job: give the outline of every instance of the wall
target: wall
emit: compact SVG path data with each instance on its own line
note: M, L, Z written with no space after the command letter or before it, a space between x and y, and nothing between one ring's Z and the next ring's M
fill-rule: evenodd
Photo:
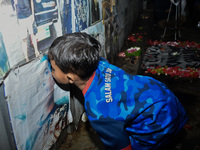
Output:
M142 0L51 0L0 0L0 18L1 22L0 27L0 84L3 95L1 95L0 100L8 110L1 111L0 120L2 128L11 123L11 127L4 132L0 132L1 136L5 136L12 140L16 148L21 149L49 149L60 135L64 127L72 124L77 128L80 117L84 110L82 105L83 99L79 90L74 87L67 87L64 85L57 86L52 78L50 74L50 67L45 55L52 42L55 38L68 33L75 32L86 32L99 40L102 46L101 56L105 57L112 63L115 57L122 47L136 20L141 9ZM14 134L12 138L12 134L8 134L9 130ZM6 112L8 117L3 116ZM9 143L8 140L4 139Z

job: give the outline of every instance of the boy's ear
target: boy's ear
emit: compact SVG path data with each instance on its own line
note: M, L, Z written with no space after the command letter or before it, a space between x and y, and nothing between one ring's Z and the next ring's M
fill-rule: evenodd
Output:
M75 74L71 73L67 73L66 76L66 77L71 85L72 84L73 84L75 80Z

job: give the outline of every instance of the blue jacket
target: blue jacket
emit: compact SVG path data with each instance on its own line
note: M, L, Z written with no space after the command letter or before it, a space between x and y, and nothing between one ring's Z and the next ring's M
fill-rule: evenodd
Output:
M165 143L183 127L187 120L187 116L181 104L177 98L166 86L166 85L148 76L132 75L125 72L121 69L113 65L108 63L105 59L101 58L97 69L82 92L83 92L85 99L85 110L92 127L96 130L106 149L111 149L115 150L126 149L142 150L155 149Z

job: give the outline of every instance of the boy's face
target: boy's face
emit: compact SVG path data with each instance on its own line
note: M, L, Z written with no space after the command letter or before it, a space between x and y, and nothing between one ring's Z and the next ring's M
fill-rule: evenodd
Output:
M88 81L81 80L79 76L73 73L63 73L57 65L56 65L54 60L50 60L51 65L52 69L52 75L57 82L61 84L75 84L79 89L83 90L87 82Z
M68 80L67 74L63 73L57 65L56 65L54 60L50 60L51 65L52 69L52 76L55 78L58 83L65 84L69 84L69 78Z

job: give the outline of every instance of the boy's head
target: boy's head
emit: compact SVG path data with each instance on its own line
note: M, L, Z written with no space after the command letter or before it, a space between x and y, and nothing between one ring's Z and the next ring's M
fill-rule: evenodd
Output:
M89 35L85 33L81 33L77 32L79 33L72 33L56 38L50 47L48 53L48 57L51 62L51 66L56 65L61 72L61 73L65 74L72 73L76 75L82 80L88 80L96 69L99 61L99 59L100 43L95 39ZM52 76L53 74L53 70L52 72Z

